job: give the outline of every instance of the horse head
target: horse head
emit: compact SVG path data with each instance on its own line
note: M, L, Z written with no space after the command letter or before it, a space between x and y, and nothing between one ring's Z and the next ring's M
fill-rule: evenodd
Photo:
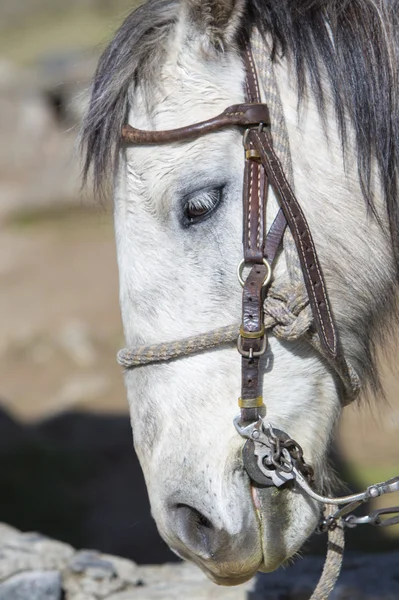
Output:
M242 257L244 151L240 127L226 127L184 140L155 144L120 144L121 129L126 123L139 130L172 130L211 119L233 105L243 105L247 100L244 48L250 42L255 21L273 69L273 76L289 147L288 171L292 167L292 183L315 242L342 349L347 361L363 385L377 385L372 352L379 331L393 310L396 281L395 229L397 221L395 198L396 159L392 155L397 124L387 111L397 110L391 91L393 80L387 17L365 0L352 14L334 8L336 3L316 2L301 12L282 3L235 0L150 0L129 16L100 61L82 137L87 150L86 171L93 164L96 186L113 170L116 243L120 278L120 303L127 346L168 343L240 321L242 294L235 270ZM231 344L211 350L125 371L135 447L146 479L153 514L162 537L177 554L194 561L215 581L226 585L244 582L258 570L272 571L296 554L319 522L320 506L295 485L269 486L252 481L243 465L243 440L231 423L236 416L241 374L239 356ZM310 322L306 332L291 339L272 331L266 351L259 361L264 401L262 419L296 440L313 470L317 489L328 487L329 473L326 456L344 396L342 381L329 361L309 341L314 332ZM277 287L291 281L288 245L275 258L272 283ZM265 222L271 225L279 209L278 195L270 188ZM370 31L378 51L349 57L350 44L367 45ZM354 41L352 29L343 27L349 17L363 26ZM260 77L260 99L270 93ZM294 304L296 288L289 288Z

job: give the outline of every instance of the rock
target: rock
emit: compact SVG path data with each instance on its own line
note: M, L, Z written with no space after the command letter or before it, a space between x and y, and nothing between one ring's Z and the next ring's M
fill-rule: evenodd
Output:
M267 574L260 574L251 582L232 588L217 587L195 565L187 563L139 566L128 560L88 550L77 552L63 544L50 540L36 533L22 533L6 525L0 525L0 600L134 600L212 600L216 597L220 600L309 600L322 571L323 559L319 557L300 559L290 568ZM343 571L329 600L399 600L399 552L382 555L349 554L345 557Z
M37 533L21 533L16 530L6 528L4 534L0 528L0 540L0 581L6 580L23 571L62 570L67 564L74 552L71 546L63 543L51 540Z
M76 554L70 562L69 566L72 572L80 574L86 572L90 572L94 579L103 579L104 577L108 577L112 578L117 576L117 572L112 562L103 559L95 552L87 551L83 551Z
M31 573L28 572L19 574L12 577L5 582L0 584L0 600L61 600L62 589L60 572L52 571L36 571Z
M15 528L8 525L4 523L0 523L0 544L2 545L11 540L14 540L19 533L19 531Z
M69 569L64 574L64 589L72 599L78 598L95 597L107 598L114 593L125 589L127 585L131 584L135 587L138 580L137 569L135 564L131 562L131 569L134 574L133 579L129 578L127 579L118 571L117 564L114 564L113 557L106 558L95 552L89 551L83 551L77 553L68 564Z
M248 591L252 588L253 583L249 582L243 585L232 587L221 587L211 582L197 566L186 562L175 565L167 564L159 566L141 566L138 571L141 576L140 585L134 590L134 600L214 600L246 600ZM131 600L132 596L125 592L111 596L108 600Z

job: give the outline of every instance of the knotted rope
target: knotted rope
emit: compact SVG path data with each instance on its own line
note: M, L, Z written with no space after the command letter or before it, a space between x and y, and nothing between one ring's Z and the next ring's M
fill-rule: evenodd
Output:
M282 286L271 287L267 298L264 303L264 316L265 328L269 330L278 338L284 340L296 340L304 336L309 330L313 321L313 317L308 298L304 298L300 291L300 285L294 286L290 285L286 286Z
M202 334L163 344L144 345L133 348L127 348L120 351L117 356L118 362L122 367L128 369L155 363L163 362L209 350L225 344L236 343L238 337L240 325L236 324L216 329ZM264 303L265 321L265 328L269 330L278 338L286 340L295 340L307 334L312 323L312 314L308 299L300 299L295 290L290 286L285 289L280 286L272 286Z

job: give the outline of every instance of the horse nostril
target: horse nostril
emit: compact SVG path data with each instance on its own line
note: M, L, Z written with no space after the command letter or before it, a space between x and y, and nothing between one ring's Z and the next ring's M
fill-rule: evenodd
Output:
M208 559L213 558L219 541L219 535L211 521L197 509L189 505L182 503L177 503L172 511L173 513L173 528L178 537L190 552Z
M185 511L188 518L192 520L193 524L195 524L198 528L201 527L208 529L213 529L213 526L210 520L201 513L195 508L183 503L178 503L176 506L177 509Z

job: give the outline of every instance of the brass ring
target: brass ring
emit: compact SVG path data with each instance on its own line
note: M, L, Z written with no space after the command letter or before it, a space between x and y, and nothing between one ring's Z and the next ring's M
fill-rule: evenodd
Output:
M249 399L242 399L241 396L238 400L238 404L240 408L260 408L264 405L262 396L258 396L260 397Z
M260 330L258 331L249 332L244 330L243 325L240 326L240 336L245 339L258 339L262 338L265 334L265 328L263 323Z
M267 269L267 273L265 278L262 284L262 287L266 287L270 282L272 277L272 268L269 263L264 257L263 259L263 264L266 268ZM243 278L243 272L244 268L247 263L246 262L244 258L239 264L237 270L237 276L240 283L243 288L245 284L245 282Z

